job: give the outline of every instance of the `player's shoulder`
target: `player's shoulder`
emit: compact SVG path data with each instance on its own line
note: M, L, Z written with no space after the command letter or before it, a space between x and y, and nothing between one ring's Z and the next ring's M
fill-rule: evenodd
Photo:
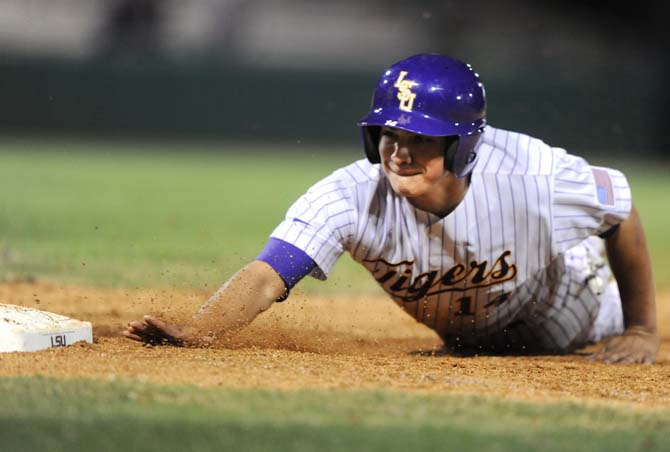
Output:
M487 126L478 145L479 161L475 168L474 173L505 175L545 176L554 173L555 163L566 155L566 151L561 148L551 146L540 139L523 133Z
M336 187L340 189L344 189L367 185L376 186L381 178L381 169L379 164L372 164L366 159L362 159L335 170L331 174L320 181L310 188L309 192L321 191Z

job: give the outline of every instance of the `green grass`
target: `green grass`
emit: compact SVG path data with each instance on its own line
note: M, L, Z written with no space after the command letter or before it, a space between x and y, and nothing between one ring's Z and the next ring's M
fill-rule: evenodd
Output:
M3 451L62 451L95 450L99 451L270 450L276 451L349 450L374 451L453 450L522 451L528 450L577 451L669 450L670 411L618 411L605 406L587 407L570 403L539 405L471 396L409 394L383 391L300 391L296 392L206 389L182 386L161 386L132 382L67 381L41 378L12 378L0 380L0 435Z
M247 145L221 144L220 149L203 145L144 145L123 143L0 141L0 278L12 279L30 276L66 282L107 286L200 288L216 286L245 263L254 258L292 201L313 183L359 155L355 152L315 149L298 155L287 147L261 148ZM0 451L155 450L324 450L407 451L411 450L564 451L669 450L670 414L669 410L643 412L565 403L545 406L472 396L423 395L378 391L301 391L297 392L221 390L190 387L165 387L133 382L64 381L41 378L0 378ZM670 289L670 242L666 238L670 225L670 209L665 208L670 190L667 167L622 165L629 177L649 240L659 287ZM378 290L369 275L345 256L336 267L333 279L325 284L307 280L307 290L349 291Z
M356 157L339 151L296 154L286 147L258 149L242 145L221 145L221 149L192 146L164 148L124 144L95 144L90 147L81 143L70 145L3 143L0 148L0 273L14 277L30 276L68 282L127 287L152 287L171 286L200 288L219 284L258 254L292 202L312 184ZM342 259L332 283L318 286L337 290L346 289L354 281L358 288L372 284L372 277L358 270L351 259ZM307 283L308 288L319 284L313 281Z
M317 149L299 154L285 145L273 148L239 144L203 145L188 144L154 145L125 143L6 141L0 143L0 275L10 279L31 276L68 282L127 287L174 287L200 288L217 286L235 271L255 257L290 204L312 184L339 167L357 158L356 150L350 151ZM631 165L624 162L618 165L628 174L647 231L659 287L670 289L670 241L666 238L670 225L670 209L665 208L670 189L667 167ZM338 264L329 283L319 283L308 278L301 286L322 291L378 290L370 276L345 255Z
M619 168L627 174L632 191L634 203L639 212L644 227L649 249L651 254L655 278L658 288L665 290L670 289L670 238L668 234L670 230L670 209L667 202L670 197L670 164L653 165L650 163L646 166L622 163Z

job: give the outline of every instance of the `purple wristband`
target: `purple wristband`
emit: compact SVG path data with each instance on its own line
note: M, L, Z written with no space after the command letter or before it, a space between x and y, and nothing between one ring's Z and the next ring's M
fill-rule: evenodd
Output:
M265 262L271 266L284 281L286 288L286 294L282 298L276 301L282 301L288 296L288 292L304 277L308 275L316 267L316 263L304 251L289 243L277 238L271 237L262 251L256 259Z

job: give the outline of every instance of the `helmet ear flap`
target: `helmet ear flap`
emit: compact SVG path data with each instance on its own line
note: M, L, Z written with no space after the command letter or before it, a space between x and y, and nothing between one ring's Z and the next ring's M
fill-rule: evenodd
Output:
M455 158L459 145L459 136L448 136L446 145L445 149L444 160L444 169L450 172L454 172L454 164Z
M472 172L478 159L478 146L481 137L481 133L479 133L466 136L460 136L458 142L457 148L453 158L453 167L452 171L457 178L462 178Z
M367 126L362 128L362 136L366 155L369 161L374 164L380 163L381 159L379 153L379 149L380 133L381 127L377 126Z

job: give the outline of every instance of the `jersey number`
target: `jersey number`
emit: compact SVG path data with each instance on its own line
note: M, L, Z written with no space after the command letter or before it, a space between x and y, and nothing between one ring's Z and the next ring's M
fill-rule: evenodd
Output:
M471 296L466 296L458 299L455 302L460 304L460 309L456 313L457 316L469 316L474 315ZM483 308L488 308L500 305L509 299L509 293L502 293L502 294L494 298L485 304Z

